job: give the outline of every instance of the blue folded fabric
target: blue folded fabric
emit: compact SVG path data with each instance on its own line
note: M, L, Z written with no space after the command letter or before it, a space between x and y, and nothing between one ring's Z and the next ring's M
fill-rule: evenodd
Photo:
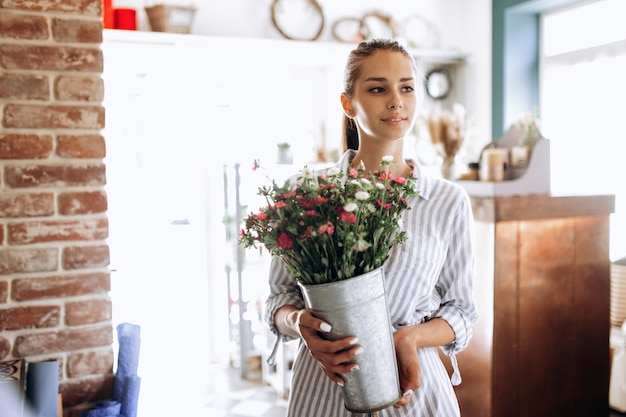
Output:
M118 401L109 401L95 404L91 410L89 410L82 414L82 417L122 417L121 410L121 403Z
M119 350L117 369L114 380L114 385L113 400L122 402L124 398L125 382L126 377L137 375L140 346L140 326L127 323L123 323L117 326Z
M121 414L125 417L136 417L137 413L137 407L139 395L139 391L141 379L136 375L126 377L121 410Z
M117 326L119 351L117 370L114 378L113 395L113 401L103 402L95 404L92 409L82 414L81 417L136 417L140 383L141 379L137 375L140 346L140 326L127 323L123 323Z

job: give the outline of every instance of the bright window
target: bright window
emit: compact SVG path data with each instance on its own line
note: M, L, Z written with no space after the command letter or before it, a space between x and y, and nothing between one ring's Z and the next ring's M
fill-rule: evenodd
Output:
M543 135L551 141L551 188L554 194L614 194L616 198L615 214L611 216L611 261L626 256L626 155L623 150L626 138L623 120L626 110L626 28L623 22L626 11L626 0L604 0L541 15L540 102Z
M600 0L552 13L545 14L543 20L543 44L545 56L550 56L608 44L621 40L626 39L626 26L623 21L626 16L626 2L622 0Z

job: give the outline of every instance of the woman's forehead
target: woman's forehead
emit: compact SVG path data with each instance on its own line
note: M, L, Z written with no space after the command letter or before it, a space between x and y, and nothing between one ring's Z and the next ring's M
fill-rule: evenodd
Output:
M384 78L388 79L403 78L413 78L415 75L414 67L410 58L400 52L382 50L384 51L378 51L363 60L360 71L360 79L363 80L370 78Z

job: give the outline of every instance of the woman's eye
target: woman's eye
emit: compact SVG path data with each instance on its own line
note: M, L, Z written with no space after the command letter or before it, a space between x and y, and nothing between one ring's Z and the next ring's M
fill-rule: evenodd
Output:
M369 91L373 93L381 93L385 91L383 87L374 87L369 90Z
M406 86L401 89L405 92L413 92L414 90L413 86Z

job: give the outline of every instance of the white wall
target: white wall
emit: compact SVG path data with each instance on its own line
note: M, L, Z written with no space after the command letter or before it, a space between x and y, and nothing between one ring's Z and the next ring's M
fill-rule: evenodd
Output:
M391 15L400 26L407 18L417 15L431 22L438 29L441 48L458 50L468 55L465 98L470 122L478 141L485 142L493 139L491 135L491 0L387 0L383 2L379 0L318 0L324 11L325 21L325 28L318 41L334 41L331 29L333 23L341 17L359 17L368 12L376 11ZM192 34L202 35L282 39L282 35L272 26L270 8L273 0L230 0L226 2L214 0L163 0L164 3L174 5L195 6L197 10L192 26ZM148 31L150 28L144 6L161 2L157 0L113 0L114 7L130 7L138 10L138 29ZM241 53L246 51L233 51L233 53Z

